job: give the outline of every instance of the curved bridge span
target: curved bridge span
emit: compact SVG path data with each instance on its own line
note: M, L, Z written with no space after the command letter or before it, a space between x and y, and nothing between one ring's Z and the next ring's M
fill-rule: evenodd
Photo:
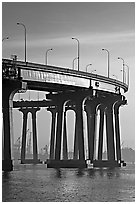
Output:
M25 62L3 59L2 64L3 62L3 67L5 70L9 70L9 74L7 74L9 78L10 72L14 75L14 71L16 71L16 74L20 76L22 81L27 82L28 86L28 88L36 89L44 89L48 91L50 90L53 91L59 91L63 89L74 90L78 87L83 88L87 88L87 89L92 87L93 89L104 90L109 91L114 93L127 92L128 90L128 85L120 81L114 79L99 75L81 71L78 71L66 68L52 66L48 66L40 64ZM18 69L19 71L21 73L18 73Z
M38 163L37 136L36 114L40 109L42 107L46 107L48 112L49 110L52 116L50 146L50 157L47 163L48 167L60 168L61 167L70 167L83 168L88 167L85 158L84 139L83 116L83 112L86 111L87 127L88 155L88 160L95 166L103 167L104 166L120 166L123 162L121 158L120 139L119 108L123 105L128 104L123 94L128 91L128 85L117 80L102 76L85 72L73 70L66 68L42 65L40 64L3 59L2 64L3 75L2 82L2 96L4 140L3 144L4 144L3 170L7 171L12 170L13 167L11 157L11 148L10 139L12 135L12 108L19 108L23 115L22 141L21 154L21 163L28 163L26 162ZM67 129L66 118L66 114L67 110L73 110L75 114L75 120L74 151L72 160L68 159ZM35 90L39 90L47 92L46 96L46 100L40 101L21 101L13 102L13 95L20 90L25 91L28 89ZM25 159L27 126L27 119L29 111L32 115L33 139L33 158L30 162ZM107 161L102 159L103 148L104 130L106 128L107 154ZM99 113L98 128L98 132L97 129L97 113ZM96 138L98 138L98 143L95 144ZM97 151L97 155L95 155L95 148Z

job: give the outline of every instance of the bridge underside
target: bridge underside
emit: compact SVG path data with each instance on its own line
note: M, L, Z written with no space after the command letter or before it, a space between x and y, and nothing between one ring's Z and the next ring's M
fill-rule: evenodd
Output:
M50 157L46 162L48 168L86 168L88 165L87 159L95 167L114 167L121 166L122 161L121 156L120 142L119 117L118 115L120 106L126 104L126 100L123 96L119 95L92 89L85 90L81 90L73 91L69 91L51 92L46 95L47 100L39 101L18 101L13 103L14 108L21 108L20 110L25 118L26 112L31 112L32 114L38 110L42 107L47 107L47 111L50 111L52 115L51 131L50 146ZM66 122L66 112L69 110L73 110L75 114L75 127L74 144L74 148L73 159L68 159L67 129ZM84 140L83 125L83 111L85 111L87 116L88 158L85 158ZM106 131L107 143L107 160L103 160L102 156L103 152L103 141L104 135L103 131L105 127ZM95 146L95 142L97 135L95 134L97 110L100 116L99 123L98 138L98 144ZM24 151L21 159L22 163L28 163L25 159L25 142L23 147L22 145L22 151ZM26 137L26 131L27 127L25 125L22 139ZM36 156L36 160L32 160L32 163L39 163ZM98 151L96 158L95 157L95 150L97 147ZM103 122L106 118L106 124ZM24 123L28 124L26 122L24 118ZM114 142L115 139L116 145Z

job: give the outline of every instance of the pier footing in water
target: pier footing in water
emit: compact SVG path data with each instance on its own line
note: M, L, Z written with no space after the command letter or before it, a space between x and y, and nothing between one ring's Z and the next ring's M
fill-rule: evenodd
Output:
M119 163L117 161L113 160L114 161L110 160L94 160L93 163L93 167L121 167L121 164L123 164L123 166L126 166L126 163L123 162Z
M5 171L12 171L13 169L13 167L12 160L2 160L2 170Z
M47 168L87 168L87 165L85 159L84 161L78 160L47 160Z

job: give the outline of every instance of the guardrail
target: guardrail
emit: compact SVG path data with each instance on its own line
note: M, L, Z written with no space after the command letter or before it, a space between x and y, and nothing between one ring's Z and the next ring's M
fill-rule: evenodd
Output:
M5 78L9 77L10 78L21 79L21 70L30 70L44 72L48 72L56 74L60 74L65 75L78 77L86 79L95 80L98 82L102 82L116 86L122 88L126 93L128 90L128 85L118 80L95 74L91 73L86 73L88 72L74 70L67 68L53 66L49 66L41 64L34 63L28 62L17 61L8 59L2 59L3 77Z

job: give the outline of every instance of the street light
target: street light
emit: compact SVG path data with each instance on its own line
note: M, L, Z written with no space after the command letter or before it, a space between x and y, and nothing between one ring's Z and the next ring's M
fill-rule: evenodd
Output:
M126 83L126 74L125 69L123 70L122 68L121 72L125 72L123 74L124 78L123 81L124 79L123 83Z
M125 64L123 65L126 66L128 69L128 78L127 76L128 82L127 81L128 85L129 87L129 66Z
M79 70L79 56L80 44L78 39L76 38L71 38L77 41L78 43L77 53L78 65L78 72Z
M2 40L3 43L4 40L8 40L10 38L8 37L4 37Z
M117 76L113 74L112 76L113 76L117 79L119 78Z
M48 52L54 50L51 48L46 51L45 62L46 66L47 65L48 57L47 59Z
M102 50L107 52L108 54L108 79L109 77L109 51L108 50L103 48Z
M79 58L76 58L78 57L74 58L72 63L72 67L74 70L74 61Z
M123 67L123 84L124 82L124 59L120 57L117 58L120 59L123 61L123 65L122 63Z
M87 71L88 66L93 65L91 63L87 65L86 68L86 73Z
M91 71L91 74L97 70L95 69Z
M25 63L26 61L26 28L24 24L23 23L19 23L18 21L17 25L22 25L24 27L25 35Z

